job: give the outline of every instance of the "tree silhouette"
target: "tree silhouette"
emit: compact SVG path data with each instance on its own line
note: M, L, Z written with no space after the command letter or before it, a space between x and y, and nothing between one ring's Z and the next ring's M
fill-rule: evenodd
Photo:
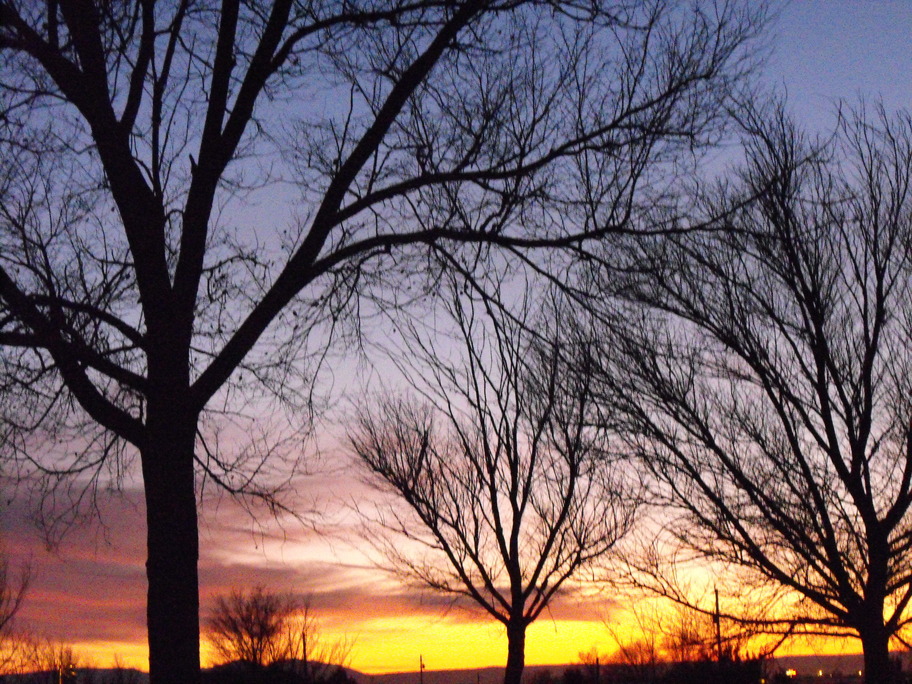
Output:
M23 567L18 573L14 572L10 566L9 561L4 557L0 557L0 675L16 669L23 655L23 647L21 635L14 630L14 620L21 608L27 593L31 577L31 569L27 566Z
M292 617L299 612L300 606L293 597L266 591L264 587L259 586L248 592L234 590L228 596L218 596L212 614L207 621L207 631L209 639L220 658L226 662L241 661L257 668L262 668L286 656L283 640Z
M430 288L447 262L432 257L442 251L481 268L495 246L517 262L545 263L541 250L577 249L587 241L627 227L647 189L656 201L680 151L685 161L716 132L727 98L751 64L747 47L763 22L755 3L575 3L502 0L331 2L210 0L0 0L0 382L5 454L52 479L68 474L101 493L131 474L137 454L146 503L150 681L189 684L199 679L199 635L197 483L205 478L236 494L262 497L274 504L275 481L258 477L275 461L274 451L215 448L213 431L230 419L263 414L274 399L307 406L326 347L341 332L357 334L364 307L405 305L409 284ZM244 202L257 187L263 190L268 211L254 211ZM293 193L288 220L273 210ZM256 424L250 417L235 432L245 434Z
M351 644L345 640L330 644L324 643L320 636L316 619L308 601L299 599L292 595L270 591L260 585L248 591L236 590L216 598L215 604L206 622L206 636L222 664L241 664L246 666L240 677L252 677L268 681L277 677L279 681L295 681L309 684L333 679L336 670L345 666L350 654Z
M774 631L856 636L862 641L867 682L893 682L888 645L909 623L912 575L908 552L912 539L912 405L909 400L912 299L912 116L843 116L837 134L826 143L810 144L781 111L750 115L749 162L736 182L708 199L712 211L729 210L713 231L688 234L633 247L623 303L603 317L601 363L596 380L616 432L654 475L659 499L681 515L667 526L677 544L730 570L747 586L778 588L779 615L755 621ZM676 593L664 574L641 575L660 592Z
M634 491L624 492L619 466L590 435L587 424L592 397L586 373L571 374L566 354L574 353L554 338L534 337L525 329L532 319L515 320L499 315L488 305L456 296L449 307L464 354L460 362L448 362L442 349L416 338L410 348L414 387L427 401L392 396L369 402L350 434L351 447L377 487L393 493L407 509L396 505L381 521L381 548L395 569L433 590L469 599L506 627L508 647L504 684L519 684L523 673L526 630L570 580L605 557L631 525L636 507ZM419 541L425 552L417 552L402 541Z

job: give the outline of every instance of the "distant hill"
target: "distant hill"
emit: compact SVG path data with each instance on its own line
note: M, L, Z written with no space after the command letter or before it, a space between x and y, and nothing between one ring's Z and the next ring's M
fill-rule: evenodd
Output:
M149 674L133 669L79 668L76 672L75 684L149 684ZM0 675L0 684L58 684L58 677L56 672L48 671L17 675ZM352 680L359 682L365 682L369 679L368 675L346 668L342 668L343 672ZM213 672L222 668L204 668L202 673ZM311 665L319 665L317 662Z
M423 674L423 684L501 684L503 677L503 667L489 667L473 669L425 670ZM361 684L422 684L422 677L419 672L403 672L371 675L353 671L352 676ZM558 674L571 665L532 665L525 668L525 675L532 677L535 673L549 671Z
M823 655L785 656L771 659L771 666L777 670L795 669L798 675L817 675L821 672L825 675L852 675L863 669L863 656L859 653L845 655ZM477 669L425 670L422 684L501 684L503 676L503 668L493 667ZM405 672L374 675L369 675L354 671L350 674L361 684L421 684L422 680L418 672ZM525 677L532 678L538 673L549 671L555 675L559 675L567 668L578 664L538 665L525 667ZM903 670L912 670L912 655L896 652L893 656L903 658ZM608 664L603 664L606 673L612 666Z
M847 654L845 655L830 655L784 656L773 659L775 663L783 670L791 668L796 670L799 675L816 675L820 672L827 674L841 674L845 675L854 674L863 669L863 654ZM890 653L892 657L901 659L904 671L912 671L912 654L898 651Z
M424 670L423 676L418 672L401 672L371 675L347 668L342 668L348 676L359 684L501 684L503 676L503 667L489 667L476 669ZM853 675L863 668L863 658L861 654L825 655L785 656L772 659L772 666L779 670L795 669L799 675L817 675L821 672L825 675ZM112 669L80 669L77 681L81 684L149 684L148 674L134 670ZM0 684L57 684L56 674L46 672L24 675L10 675L0 676ZM560 665L532 665L526 667L525 674L529 679L548 671L557 676L567 668L578 664ZM912 669L912 655L896 652L893 656L902 658L905 671ZM613 666L604 663L605 672Z
M134 669L94 668L81 668L76 670L76 681L80 684L148 684L149 680L148 674ZM58 684L58 677L56 672L47 671L20 675L0 675L0 683L5 684Z

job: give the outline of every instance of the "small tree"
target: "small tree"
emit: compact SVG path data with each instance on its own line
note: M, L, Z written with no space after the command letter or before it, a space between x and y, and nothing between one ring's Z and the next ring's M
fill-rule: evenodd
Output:
M91 681L91 675L80 674L78 670L93 666L69 644L24 631L18 631L11 635L6 645L9 649L0 674L27 675L27 681L46 682L50 684L58 684L62 682L73 684L78 681Z
M84 660L71 645L52 641L43 641L38 649L38 659L40 670L50 673L52 680L55 684L77 684L78 670L87 666Z
M330 644L322 642L315 616L308 601L290 595L271 591L260 585L248 591L235 589L227 595L217 597L212 611L206 622L208 639L222 663L241 662L251 671L262 671L268 668L294 674L298 681L309 683L331 679L334 668L344 667L350 654L351 643L344 639Z
M20 665L26 650L22 635L15 630L14 620L22 606L30 581L30 570L27 566L17 573L11 569L9 562L6 558L0 558L0 674L10 673L21 670Z
M134 668L128 667L124 664L121 657L118 653L114 659L114 666L112 676L109 684L142 684L144 678L140 671Z
M435 591L468 598L505 626L509 645L504 683L519 684L523 672L526 630L570 579L606 556L631 524L634 507L623 497L618 466L591 435L586 422L592 397L586 373L572 374L566 355L574 352L555 338L532 337L523 323L500 315L483 297L480 301L453 295L449 311L456 328L456 344L464 353L461 363L447 363L444 350L415 337L408 355L413 386L426 400L388 396L363 409L350 435L351 447L377 487L394 494L405 507L393 506L389 517L382 520L384 553L398 571ZM415 553L402 540L422 543L426 553Z
M240 661L254 668L262 668L286 656L286 638L292 618L300 611L300 603L291 596L269 592L260 585L248 592L236 589L226 596L218 596L212 614L207 621L209 641L224 662Z
M6 558L0 558L0 639L11 632L13 627L13 621L23 604L30 582L31 573L29 568L24 566L18 573L14 572Z

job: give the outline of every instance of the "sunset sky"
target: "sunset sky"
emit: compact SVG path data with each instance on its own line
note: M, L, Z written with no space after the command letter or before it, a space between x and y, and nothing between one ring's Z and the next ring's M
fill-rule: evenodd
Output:
M499 666L505 662L506 642L501 626L438 597L406 587L373 567L343 508L344 502L363 498L365 489L344 466L345 455L329 448L322 461L335 466L334 472L300 480L299 502L316 502L327 515L316 531L291 520L271 521L265 511L255 520L229 499L210 496L201 510L201 602L205 613L217 593L258 584L310 596L326 640L353 639L351 667L370 673L416 669L420 655L429 669ZM33 631L72 644L98 667L112 664L116 655L124 663L146 669L144 538L142 498L135 489L120 499L100 499L102 525L76 527L50 552L33 524L32 505L22 497L12 499L0 517L3 546L14 568L30 562L34 576L21 619ZM854 105L860 96L871 102L881 97L888 111L912 106L912 2L908 0L796 0L782 7L769 40L773 52L763 76L767 84L786 90L792 111L810 127L825 131L841 98ZM529 630L526 661L531 664L576 662L579 653L594 647L609 653L614 645L603 619L623 629L626 618L621 606L605 592L564 597ZM855 643L830 647L858 651ZM347 523L338 529L331 524L335 519Z

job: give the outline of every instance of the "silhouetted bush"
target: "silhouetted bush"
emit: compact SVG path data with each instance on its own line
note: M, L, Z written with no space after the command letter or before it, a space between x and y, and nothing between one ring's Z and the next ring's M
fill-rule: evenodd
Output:
M662 684L759 684L763 676L763 660L725 661L705 661L687 662L674 664L661 679Z
M238 661L218 666L202 672L202 684L357 684L342 666L326 666L320 663L311 663L307 668L302 661L275 662L267 667L247 662Z
M759 684L764 677L764 661L755 659L725 660L718 662L711 660L692 661L677 663L657 662L648 668L612 663L604 664L600 667L578 666L567 668L559 679L553 678L549 673L542 673L529 680L528 684L621 684ZM541 676L547 674L547 678Z

